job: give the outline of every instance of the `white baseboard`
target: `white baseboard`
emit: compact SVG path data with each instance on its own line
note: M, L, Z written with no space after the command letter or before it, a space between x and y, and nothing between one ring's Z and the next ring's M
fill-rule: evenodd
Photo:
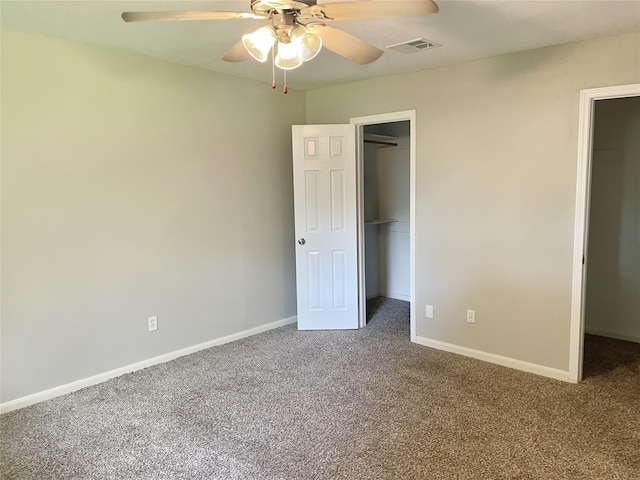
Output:
M258 334L270 330L297 322L297 316L291 317L222 337L145 360L83 379L0 404L0 414L5 413L76 391L80 389L101 383L116 377L162 363L206 349Z
M601 330L586 328L584 333L604 337L637 343L640 343L640 337L632 335L618 334L618 333Z
M393 293L395 294L386 294L385 296L388 298L390 298L398 300L410 302L410 297L411 296L398 293Z
M570 382L569 372L502 356L443 342L422 337L416 336L413 340L415 343L437 349L474 358L491 363L515 369L532 373L566 382Z

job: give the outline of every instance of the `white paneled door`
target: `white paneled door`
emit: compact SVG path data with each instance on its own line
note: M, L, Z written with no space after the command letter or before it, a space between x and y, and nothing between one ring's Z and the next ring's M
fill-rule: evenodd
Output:
M295 223L298 329L303 330L332 329L358 329L358 319L356 165L356 152L355 125L301 125L292 127Z

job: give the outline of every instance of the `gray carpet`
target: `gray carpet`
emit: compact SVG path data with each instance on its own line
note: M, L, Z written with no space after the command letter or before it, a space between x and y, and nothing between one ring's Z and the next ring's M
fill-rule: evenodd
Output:
M580 385L567 384L409 343L408 303L383 299L364 330L341 332L298 332L292 325L149 368L0 417L0 472L3 479L500 479L640 479L640 354L590 370L590 376Z

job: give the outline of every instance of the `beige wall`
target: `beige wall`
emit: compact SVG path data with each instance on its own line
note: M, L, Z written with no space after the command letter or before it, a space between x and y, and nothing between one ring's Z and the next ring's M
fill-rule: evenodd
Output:
M307 123L346 123L352 117L412 109L417 109L416 287L417 336L508 357L564 371L568 371L573 239L574 224L579 96L580 89L640 82L640 34L635 33L508 55L458 65L307 91ZM466 322L466 308L476 309L477 324L469 326ZM423 314L425 304L434 305L434 320L426 320Z
M4 402L163 354L295 315L295 281L290 124L305 122L304 93L292 91L286 96L272 91L268 84L253 82L153 60L146 57L33 35L2 31L2 155L2 262L1 401ZM147 316L158 315L159 330L147 333Z
M593 146L586 296L585 325L588 332L640 342L640 97L596 101Z

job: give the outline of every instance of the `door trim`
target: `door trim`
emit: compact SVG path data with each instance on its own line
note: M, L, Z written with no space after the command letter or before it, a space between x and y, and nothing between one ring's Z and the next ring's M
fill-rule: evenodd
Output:
M415 215L416 181L416 110L402 111L350 118L350 123L357 126L356 133L357 149L356 153L357 163L356 169L357 181L357 193L358 237L358 275L359 327L363 328L366 324L366 289L364 271L364 208L363 204L364 186L364 161L363 134L364 126L401 121L409 121L410 125L410 258L410 333L411 341L415 343L416 337L415 286Z
M599 100L640 96L640 84L625 85L581 90L578 135L578 146L576 200L574 233L572 291L570 337L569 381L575 383L582 381L583 357L585 293L586 281L589 214L592 162L594 115L595 100Z

